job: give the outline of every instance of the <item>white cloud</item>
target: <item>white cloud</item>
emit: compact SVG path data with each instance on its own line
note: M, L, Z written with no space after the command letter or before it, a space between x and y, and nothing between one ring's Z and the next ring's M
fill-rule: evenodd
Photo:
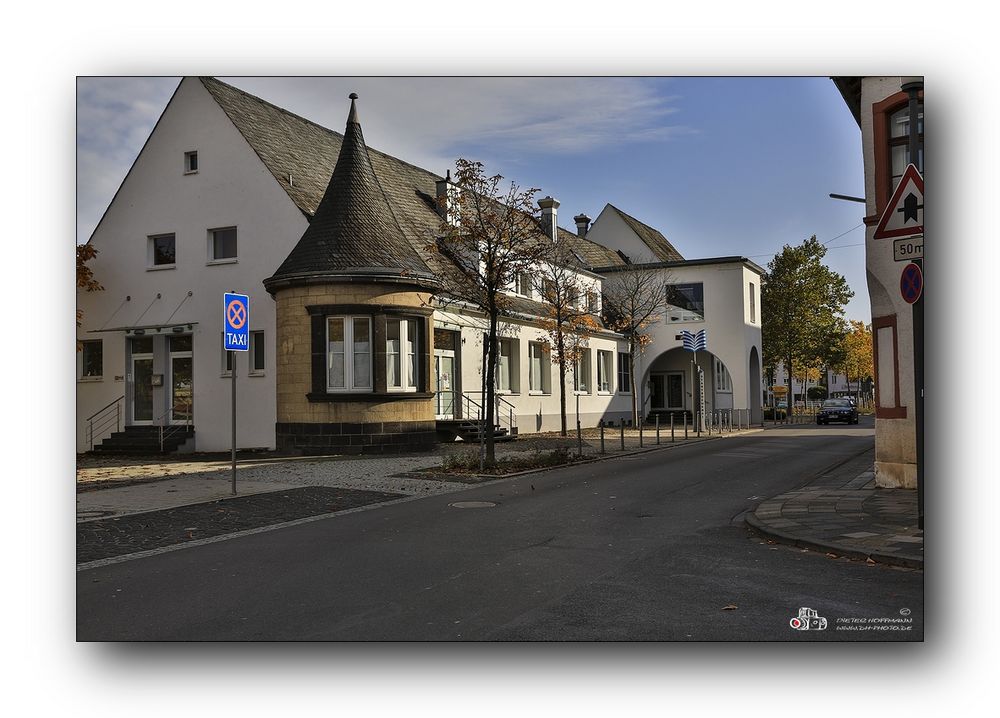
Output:
M663 81L638 78L436 78L432 77L356 78L245 78L221 79L327 127L341 132L347 117L349 92L358 91L360 116L369 145L441 174L461 155L471 153L498 166L498 170L544 156L588 152L632 142L660 142L695 130L673 122L679 99L661 94ZM78 241L86 241L158 118L178 81L173 78L80 78L78 92ZM532 177L515 178L530 184Z

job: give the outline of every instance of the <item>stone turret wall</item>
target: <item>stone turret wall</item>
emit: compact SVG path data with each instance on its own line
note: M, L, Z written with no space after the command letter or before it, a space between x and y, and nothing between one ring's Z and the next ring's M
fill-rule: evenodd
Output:
M436 444L434 395L431 374L433 338L431 295L412 286L395 283L348 282L290 287L275 292L277 344L277 403L276 436L278 449L300 453L373 453L402 452L432 448ZM371 318L371 361L374 388L370 391L328 392L326 386L326 323L329 316L367 316ZM418 343L418 386L416 392L391 392L386 388L386 321L390 318L416 319L421 334Z

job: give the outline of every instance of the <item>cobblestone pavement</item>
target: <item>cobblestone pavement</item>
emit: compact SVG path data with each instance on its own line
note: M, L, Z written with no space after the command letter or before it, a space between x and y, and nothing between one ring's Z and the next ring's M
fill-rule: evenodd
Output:
M304 487L235 497L163 510L77 523L77 562L82 563L180 544L188 542L335 512L400 498L403 494L322 487Z
M848 462L833 472L800 489L779 495L762 502L745 520L757 532L781 542L851 557L914 568L923 568L923 532L918 526L917 492L913 490L880 488L875 486L873 469L874 453L874 449Z

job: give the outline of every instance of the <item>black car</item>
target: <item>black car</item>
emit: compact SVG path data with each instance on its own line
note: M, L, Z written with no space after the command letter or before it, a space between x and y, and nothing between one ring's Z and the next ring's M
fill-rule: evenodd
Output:
M829 399L824 401L822 406L818 412L816 418L817 424L827 424L833 421L842 421L849 424L857 424L859 420L857 408L849 399Z

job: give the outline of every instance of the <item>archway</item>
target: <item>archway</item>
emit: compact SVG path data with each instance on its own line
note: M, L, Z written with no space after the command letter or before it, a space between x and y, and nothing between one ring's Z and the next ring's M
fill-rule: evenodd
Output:
M751 348L748 371L749 406L751 417L751 421L756 424L763 422L762 407L762 388L760 359L758 353L757 346Z

